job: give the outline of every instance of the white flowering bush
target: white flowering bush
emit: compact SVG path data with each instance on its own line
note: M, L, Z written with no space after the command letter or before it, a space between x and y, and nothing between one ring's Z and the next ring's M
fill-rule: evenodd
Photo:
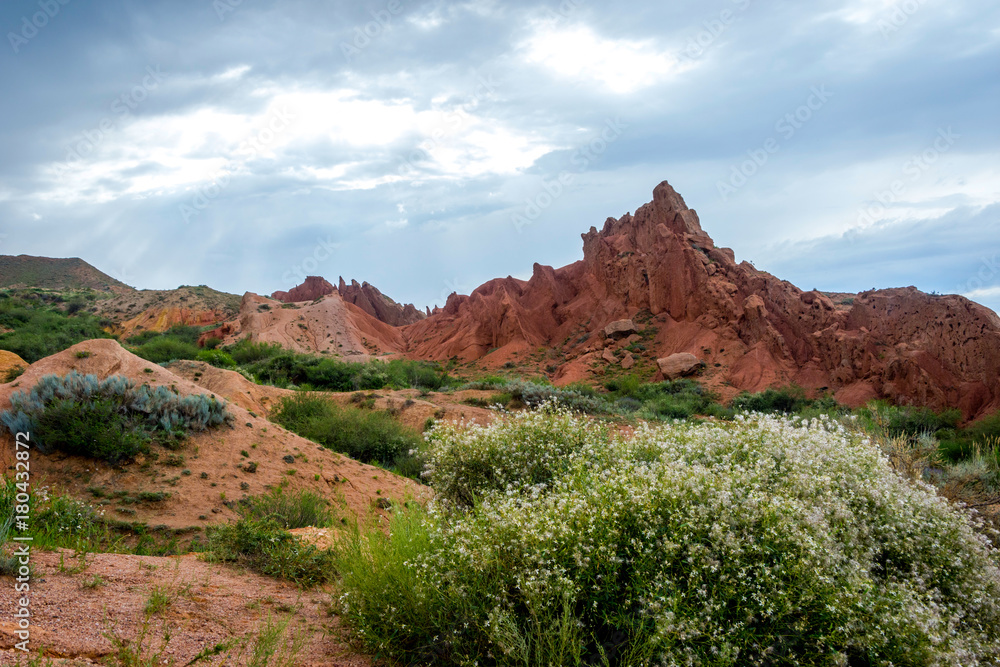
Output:
M512 415L489 426L439 426L428 437L429 478L441 495L428 509L404 512L394 517L389 535L376 532L350 539L340 546L343 616L373 649L406 661L464 665L982 665L1000 662L1000 560L967 514L952 507L929 488L901 479L869 440L826 420L800 421L753 415L728 424L674 424L609 433L582 417L548 406L537 412Z

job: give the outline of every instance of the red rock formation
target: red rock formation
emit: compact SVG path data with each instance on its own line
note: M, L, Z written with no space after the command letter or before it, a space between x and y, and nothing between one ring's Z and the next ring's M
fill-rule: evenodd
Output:
M287 292L281 291L277 291L272 294L271 298L287 303L311 301L333 293L336 288L330 283L321 277L317 276L308 276L302 284L293 288Z
M293 303L311 301L338 292L345 302L353 304L373 317L392 326L401 326L413 323L422 319L426 316L411 304L402 305L383 294L375 287L366 282L359 284L354 280L348 285L341 276L338 288L321 277L309 276L302 284L287 291L275 291L270 298L286 303Z
M413 304L400 304L381 293L378 289L366 282L360 284L354 279L348 286L340 276L338 290L342 298L347 302L355 305L381 321L394 326L401 326L414 323L424 318L425 314L416 309Z
M1000 319L991 311L960 296L930 296L910 287L838 296L839 303L818 292L805 292L746 263L736 264L732 250L716 247L679 194L665 181L655 189L652 202L619 219L608 218L600 232L595 227L583 235L584 259L558 270L536 264L528 282L508 277L487 282L468 296L451 295L443 309L404 329L410 356L421 358L502 361L542 346L559 346L567 358L555 376L556 381L580 380L582 360L605 347L598 334L612 322L633 317L653 336L649 360L689 352L708 363L702 381L725 394L794 382L816 391L833 391L839 400L856 405L876 396L934 407L959 406L969 418L1000 408Z

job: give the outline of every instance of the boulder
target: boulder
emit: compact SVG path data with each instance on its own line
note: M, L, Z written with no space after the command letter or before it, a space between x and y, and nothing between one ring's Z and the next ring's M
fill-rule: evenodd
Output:
M612 349L610 348L605 348L604 353L603 351L602 357L606 362L611 363L616 363L617 360Z
M663 376L668 380L671 380L692 375L705 366L704 362L698 359L695 355L688 353L677 353L665 358L658 359L657 363Z
M608 325L604 328L604 333L607 338L615 339L624 338L637 333L638 329L635 324L630 318L613 322Z
M626 370L630 369L634 366L636 362L634 357L631 353L627 352L621 362L621 367Z

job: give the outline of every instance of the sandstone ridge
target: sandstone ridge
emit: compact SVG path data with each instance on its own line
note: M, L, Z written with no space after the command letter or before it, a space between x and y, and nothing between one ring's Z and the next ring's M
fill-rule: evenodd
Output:
M666 181L655 188L652 202L583 235L583 260L558 269L535 264L529 281L507 278L489 281L467 296L452 295L443 309L404 329L408 354L417 358L480 360L487 366L506 363L540 347L558 348L563 361L552 375L557 383L591 378L622 358L621 348L629 339L615 341L622 320L640 318L651 343L642 354L651 361L689 352L707 366L701 381L725 395L794 382L813 391L829 391L846 404L858 405L876 397L939 408L957 406L970 419L1000 408L1000 319L990 310L959 296L931 296L912 287L872 291L854 295L830 295L801 289L736 259L732 250L717 247L701 226L698 215Z

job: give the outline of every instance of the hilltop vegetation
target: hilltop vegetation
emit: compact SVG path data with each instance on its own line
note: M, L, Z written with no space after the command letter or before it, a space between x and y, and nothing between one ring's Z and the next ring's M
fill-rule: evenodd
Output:
M63 291L70 290L91 290L120 294L130 292L133 288L107 275L79 258L52 258L23 255L14 256L0 255L0 288L34 288Z
M24 290L0 290L0 348L16 353L30 363L63 350L83 340L112 337L104 329L110 322L98 318L88 311L101 296L92 291L70 292L58 292L36 289Z

